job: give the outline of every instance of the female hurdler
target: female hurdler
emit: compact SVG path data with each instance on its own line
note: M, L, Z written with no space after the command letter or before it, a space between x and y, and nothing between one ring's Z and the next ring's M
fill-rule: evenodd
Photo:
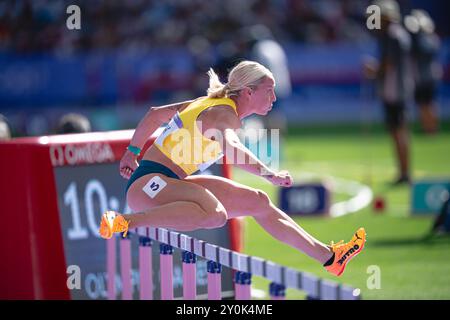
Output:
M208 72L210 83L206 96L190 101L159 107L152 107L139 123L120 163L120 174L129 181L127 187L127 203L135 213L123 215L113 211L103 213L99 233L105 239L111 238L114 232L126 232L130 229L144 226L168 228L180 231L190 231L202 228L212 229L223 226L228 219L240 216L251 216L268 232L277 239L301 251L318 261L330 272L338 276L342 274L348 262L363 249L366 236L364 228L359 228L348 243L341 242L328 246L314 238L293 221L288 215L275 206L264 192L222 177L192 174L199 170L203 171L225 154L229 162L249 172L262 177L275 185L286 187L292 186L292 178L287 171L274 172L258 159L240 142L235 130L241 127L241 119L253 114L267 115L276 99L274 91L275 80L271 72L259 63L244 60L231 70L226 84L222 84L212 69ZM169 123L137 164L137 158L148 137L164 123Z

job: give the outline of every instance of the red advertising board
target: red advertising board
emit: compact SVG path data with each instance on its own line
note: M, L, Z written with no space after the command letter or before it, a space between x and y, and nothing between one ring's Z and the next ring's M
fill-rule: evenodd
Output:
M97 230L101 215L104 210L109 209L125 212L130 211L124 199L126 181L118 174L118 163L133 133L132 130L20 138L0 143L1 200L2 232L0 232L0 242L6 258L0 266L0 299L106 299L105 259L106 243L99 236ZM242 226L238 220L232 219L226 226L214 232L191 233L196 237L238 251L242 250ZM67 284L67 268L74 265L79 266L82 274L81 288L69 290ZM229 165L216 165L214 174L230 177ZM154 136L149 141L144 149L152 143Z

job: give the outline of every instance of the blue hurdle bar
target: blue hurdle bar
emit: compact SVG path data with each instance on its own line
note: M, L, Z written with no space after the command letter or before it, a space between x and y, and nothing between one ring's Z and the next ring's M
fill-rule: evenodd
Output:
M208 291L208 299L215 300L221 299L221 271L223 266L234 269L235 299L251 299L251 282L252 276L263 277L271 281L269 288L270 299L281 300L286 298L286 289L291 288L306 292L307 299L322 300L357 300L361 299L360 295L355 295L354 288L328 280L320 278L312 274L296 270L258 257L250 256L211 244L180 233L161 228L139 228L130 231L128 235L135 234L147 240L139 240L148 244L141 249L148 250L139 255L140 263L140 273L151 273L151 241L156 241L160 243L161 299L173 299L173 281L172 277L173 259L173 248L183 250L183 298L192 300L196 299L195 278L195 272L197 257L201 257L207 259ZM121 270L123 286L122 299L131 299L131 251L129 238L122 238L120 242L121 256ZM112 263L115 253L115 247L112 240L107 245L108 299L115 299L114 282L109 280L115 273L116 263ZM153 284L150 276L140 275L141 283L140 299L153 299L152 290Z

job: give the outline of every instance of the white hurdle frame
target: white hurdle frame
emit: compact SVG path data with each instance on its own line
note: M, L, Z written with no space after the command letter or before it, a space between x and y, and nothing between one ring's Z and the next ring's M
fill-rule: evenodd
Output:
M147 300L153 299L152 265L151 247L153 241L160 242L161 300L173 300L173 262L172 258L173 248L182 250L183 268L183 300L196 300L196 283L195 264L198 256L207 259L208 283L208 300L221 300L221 270L223 266L234 270L235 296L236 300L251 300L251 276L258 276L270 280L269 291L271 300L281 300L285 299L287 287L306 292L308 300L361 300L360 295L354 295L354 288L321 278L309 273L300 271L257 257L251 256L234 251L173 231L162 228L138 228L129 231L127 237L120 236L119 242L122 283L122 300L132 300L131 265L131 242L129 237L134 234L139 236L139 249L140 299ZM116 252L115 247L118 236L107 240L107 292L108 299L112 300L116 299L116 289L114 281L116 272Z

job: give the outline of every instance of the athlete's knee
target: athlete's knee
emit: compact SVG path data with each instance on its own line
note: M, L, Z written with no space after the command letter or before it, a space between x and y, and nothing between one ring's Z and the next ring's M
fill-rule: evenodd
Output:
M200 205L194 202L186 203L185 207L190 214L188 220L186 224L196 228L194 229L203 228L217 228L223 226L226 222L228 218L227 212L223 206L220 202L212 209L206 210Z
M265 207L269 206L271 202L270 198L267 193L261 190L257 189L256 191L256 195L257 201L256 200L257 205L261 207Z
M228 219L228 215L226 210L223 205L219 202L218 202L215 208L209 212L206 213L206 216L203 222L203 226L206 228L217 228L221 227L225 225Z

